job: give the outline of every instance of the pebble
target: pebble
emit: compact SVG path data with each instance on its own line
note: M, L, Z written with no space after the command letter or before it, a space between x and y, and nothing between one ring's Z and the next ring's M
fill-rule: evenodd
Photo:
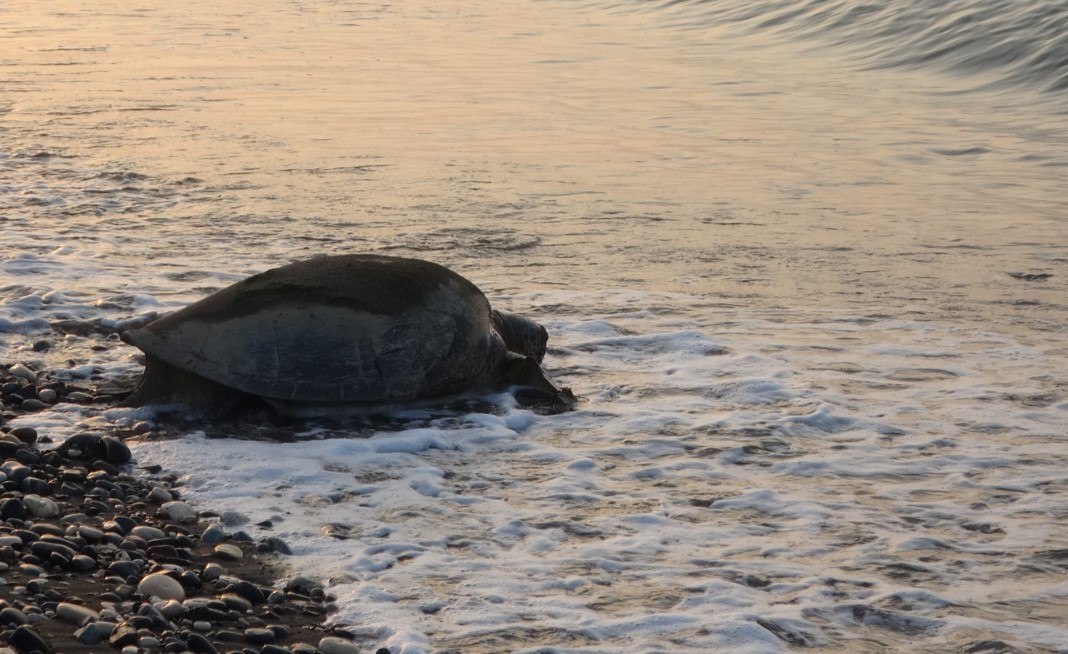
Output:
M74 633L75 638L80 642L86 645L95 645L100 643L109 638L117 626L116 624L109 622L90 622Z
M20 486L23 492L37 496L46 495L51 492L51 488L47 481L31 476L22 480Z
M292 549L281 538L275 537L268 537L264 542L268 551L274 552L280 554L287 555L292 555L293 553Z
M111 463L120 465L128 462L132 459L132 454L129 448L119 439L109 436L102 437L102 443L104 447L104 454L105 460Z
M221 519L224 525L231 527L249 523L249 518L245 515L239 512L230 510L232 511L224 511L221 515Z
M241 613L248 613L252 608L252 602L239 595L232 593L226 593L221 596L222 601L226 603L227 607L231 610L237 611Z
M11 625L23 625L29 623L25 613L17 608L8 607L0 610L0 626Z
M80 625L88 621L94 621L99 620L100 616L98 612L84 606L65 602L60 602L56 608L56 616L75 625Z
M333 636L322 637L317 648L324 654L359 654L359 647L351 641Z
M179 582L163 573L155 573L147 576L138 584L137 589L144 597L157 597L164 600L172 599L180 601L185 599L185 591Z
M129 531L130 535L140 538L146 541L165 539L167 536L163 530L153 527L145 525L138 525Z
M37 381L38 375L23 364L19 363L15 363L6 371L12 376L26 380L27 382L34 383Z
M80 433L48 452L36 449L37 442L52 443L45 431L20 426L0 435L0 592L0 635L0 653L65 651L47 642L61 629L88 651L217 654L222 651L267 654L323 654L307 643L287 644L301 628L322 638L324 628L312 626L325 616L323 588L305 579L293 580L282 589L268 589L235 576L248 559L258 568L260 555L287 550L282 541L256 543L241 530L228 536L219 523L207 526L199 537L188 529L199 517L194 507L179 499L170 479L160 468L144 465L134 475L117 467L131 456L121 439L96 433ZM27 413L18 402L51 398L41 391L55 390L59 402L70 395L60 381L35 389L7 378L4 394L26 391L2 408L7 415ZM352 652L356 646L333 632L335 652ZM232 510L224 517L231 525L248 522L242 514ZM145 475L160 475L150 482L143 481Z
M245 630L244 637L246 641L254 645L262 645L272 643L277 639L275 632L270 629L264 628L250 628Z
M208 639L201 635L196 633L190 633L186 641L186 645L189 650L195 654L217 654L217 650ZM198 629L205 632L208 629ZM193 627L196 628L196 622Z
M219 525L215 524L210 524L204 531L201 536L200 541L202 544L209 545L215 545L224 541L226 537L225 533Z
M36 443L38 436L36 429L29 427L19 427L11 430L8 435L15 438L20 442L30 444Z
M196 512L190 504L182 501L167 501L160 507L166 515L172 520L176 522L182 522L196 517Z
M103 531L87 525L80 525L78 528L79 535L87 541L94 543L98 543L103 540L105 535Z
M243 558L243 553L240 547L231 544L223 543L222 544L216 545L214 549L214 555L218 558L228 561L236 561Z
M150 491L148 499L155 502L166 503L171 501L174 497L167 490L161 487L157 486Z
M202 581L213 581L219 579L225 570L219 563L211 562L206 564L201 575Z
M260 588L249 582L243 580L236 583L232 586L231 591L241 597L253 604L262 604L266 602L266 596Z
M186 610L183 604L176 600L172 599L161 603L155 607L159 612L161 614L167 618L174 620L179 619L185 615Z
M34 494L30 494L22 498L22 502L26 510L31 516L39 518L49 518L54 517L59 514L59 507L55 501Z
M114 648L122 648L136 643L140 636L138 630L128 624L123 624L116 627L108 640L109 644Z
M20 411L41 411L49 406L40 400L40 399L33 398L24 400L19 406Z
M50 648L38 632L29 626L23 625L17 628L9 638L8 642L21 652L49 652Z
M43 402L50 405L54 404L58 398L58 395L55 390L48 388L43 388L38 391L38 398Z

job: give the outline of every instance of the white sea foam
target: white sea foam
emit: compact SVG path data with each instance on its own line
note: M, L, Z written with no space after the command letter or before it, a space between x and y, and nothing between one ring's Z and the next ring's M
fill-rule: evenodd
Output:
M980 622L946 614L946 608L974 603L962 581L1011 575L1011 561L1037 557L1058 528L1045 522L1056 500L1042 489L1067 481L1058 464L1039 457L1046 436L1056 432L1063 413L1055 404L1018 410L999 388L1025 388L1050 372L1031 367L1016 381L987 367L988 359L1028 356L1029 347L989 334L892 321L871 346L856 342L842 324L829 330L824 348L795 347L787 325L754 321L714 339L694 330L661 331L656 319L645 317L554 323L549 366L584 399L578 411L556 416L538 416L498 397L501 413L437 417L417 411L418 427L381 431L360 439L326 428L308 430L297 443L211 438L195 431L177 440L132 442L136 459L179 472L184 497L207 509L240 510L253 537L279 536L292 547L292 569L328 581L341 607L333 620L354 626L365 640L413 654L447 646L481 652L499 640L533 638L563 652L654 652L667 639L694 650L787 651L786 641L826 645L855 620L840 611L843 601L865 607L867 628L931 635L979 629ZM954 359L954 375L911 375L857 396L855 379L887 380L908 367L917 350L879 345L903 332L918 332ZM86 421L84 410L63 407L22 420L58 434ZM1023 624L981 623L981 629L1039 643L1068 634L1048 626L1025 634ZM989 345L980 360L959 355L960 342L979 338ZM112 409L99 421L145 419L144 410ZM994 419L1014 425L1011 435L983 428ZM864 360L864 370L835 364ZM1055 585L1041 596L1065 597ZM966 575L951 562L967 560Z

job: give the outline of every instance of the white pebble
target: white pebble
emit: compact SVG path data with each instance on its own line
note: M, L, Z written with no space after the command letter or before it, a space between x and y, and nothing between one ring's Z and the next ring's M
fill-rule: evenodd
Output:
M224 560L233 561L240 560L243 556L243 552L239 546L224 543L217 545L214 549L215 556Z
M225 570L219 563L211 562L205 566L201 575L202 581L213 581L219 579ZM21 539L19 539L20 543L18 543L21 547Z
M147 498L156 502L170 502L173 498L170 492L159 486L152 488Z
M186 614L186 610L183 604L177 600L171 599L172 600L162 601L154 605L157 610L166 617L167 617L173 620L179 619Z
M356 644L350 641L341 638L328 636L321 639L317 648L324 654L359 654L360 650Z
M38 398L43 402L47 404L54 404L57 399L57 394L55 390L47 388L38 390Z
M242 525L249 522L249 518L240 512L229 510L223 512L221 515L221 520L224 525L230 527Z
M64 602L60 602L56 608L56 615L60 618L75 625L80 625L87 620L98 620L100 616L98 612L85 606Z
M157 597L164 600L174 599L180 601L185 598L185 591L178 581L163 573L156 573L146 576L138 585L137 589L144 597Z
M166 515L172 520L179 522L192 518L196 516L196 512L190 504L182 501L170 501L164 503L161 508Z
M28 512L34 517L43 518L50 518L59 514L59 507L53 500L35 495L31 494L23 497L23 503Z
M15 377L21 378L31 383L36 382L38 377L37 374L21 363L17 363L8 368L8 373Z
M147 541L162 539L166 538L166 534L163 530L153 527L145 525L137 525L130 532L131 535L141 538Z

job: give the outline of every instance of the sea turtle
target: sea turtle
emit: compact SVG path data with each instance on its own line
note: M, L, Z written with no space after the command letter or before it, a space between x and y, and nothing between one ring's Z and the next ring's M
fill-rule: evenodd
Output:
M486 296L470 281L438 264L416 259L358 254L312 258L256 274L174 313L122 334L122 340L145 351L146 368L127 405L184 404L207 410L226 406L236 398L259 397L286 416L338 411L372 412L392 408L439 404L509 386L524 386L558 412L574 407L575 395L550 381L539 365L546 351L547 333L540 323L491 308Z

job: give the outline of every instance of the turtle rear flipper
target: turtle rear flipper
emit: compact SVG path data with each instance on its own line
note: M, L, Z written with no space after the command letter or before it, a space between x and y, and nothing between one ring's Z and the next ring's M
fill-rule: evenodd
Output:
M222 416L238 413L244 408L255 403L255 398L248 394L222 385L190 372L169 364L153 356L147 356L145 370L138 384L122 403L127 406L162 405L179 405L190 408L205 415Z

